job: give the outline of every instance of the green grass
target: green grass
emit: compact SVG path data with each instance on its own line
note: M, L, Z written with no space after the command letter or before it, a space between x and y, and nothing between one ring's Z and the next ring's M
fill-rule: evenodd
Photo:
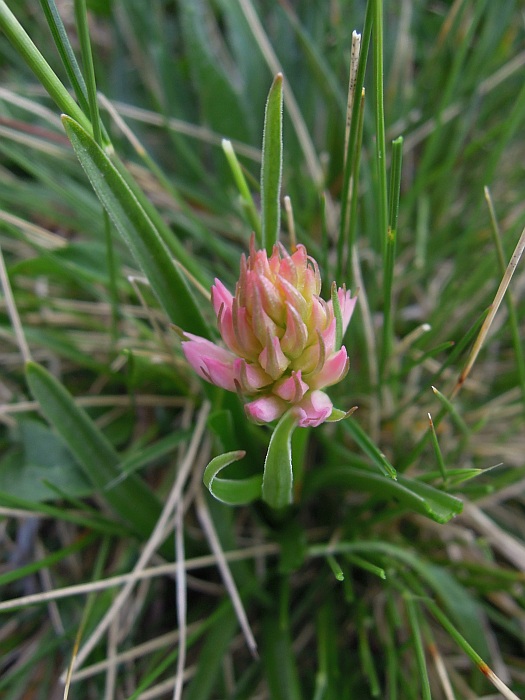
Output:
M377 698L397 699L523 697L525 405L523 263L513 258L523 229L524 31L520 3L510 0L314 2L79 0L72 4L22 1L0 5L0 695L8 700L70 696L74 698L304 699ZM271 430L247 423L239 397L199 381L185 361L175 327L213 339L218 337L208 291L216 276L232 291L253 230L261 246L298 239L320 263L325 300L334 280L360 293L344 342L351 361L348 377L328 390L336 407L356 413L340 422L292 432L284 420L269 447ZM267 469L284 478L274 501L287 502L293 460L294 506L276 512L256 498L268 448ZM363 33L360 66L349 134L345 137L348 77L353 29ZM211 459L206 484L232 506L213 499L201 482ZM281 170L280 86L283 103Z

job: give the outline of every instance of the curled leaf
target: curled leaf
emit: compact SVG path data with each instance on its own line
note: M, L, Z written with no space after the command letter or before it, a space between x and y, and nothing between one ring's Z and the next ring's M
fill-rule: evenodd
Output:
M261 497L262 476L256 475L243 479L237 480L218 478L218 474L231 463L241 460L246 455L245 451L240 450L221 454L210 461L205 470L203 478L203 482L213 496L218 500L228 505L242 505L253 502Z

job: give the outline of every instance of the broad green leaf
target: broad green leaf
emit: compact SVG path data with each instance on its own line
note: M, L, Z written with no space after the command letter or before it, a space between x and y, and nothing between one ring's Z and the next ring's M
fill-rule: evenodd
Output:
M234 451L215 457L207 466L204 473L203 482L213 496L218 500L229 505L241 505L249 503L261 497L262 476L257 475L244 479L235 480L227 479L220 479L217 475L228 465L245 457L245 451Z
M365 491L380 499L395 499L405 507L411 510L426 516L440 523L446 522L462 511L462 501L454 496L441 491L419 481L398 475L397 481L366 469L354 467L339 466L320 469L311 474L305 487L305 492L312 493L322 488L331 487L354 489L358 491Z
M92 186L120 234L128 245L136 261L145 274L152 288L171 321L185 330L209 339L209 332L198 305L184 277L172 259L170 254L159 233L141 204L109 158L88 133L76 122L65 114L62 119L67 134Z
M31 392L40 405L41 412L54 427L72 452L87 477L108 503L139 536L146 537L151 533L160 515L161 509L160 502L146 484L138 476L131 474L120 480L122 473L119 468L120 459L118 454L107 439L84 410L78 406L62 384L40 365L29 361L26 366L26 377Z
M291 446L291 437L297 425L297 417L291 409L285 413L279 421L271 437L265 461L262 488L262 499L274 509L281 509L293 503L293 476Z
M262 243L269 256L274 245L279 239L280 221L280 198L282 171L282 120L283 98L283 76L279 73L275 78L270 89L266 105L262 152L261 179L261 215Z
M49 482L68 495L75 497L82 497L92 493L93 487L61 440L45 425L32 419L19 419L19 424L21 448L6 455L0 463L0 490L23 499L35 502L57 500L57 494L44 483Z

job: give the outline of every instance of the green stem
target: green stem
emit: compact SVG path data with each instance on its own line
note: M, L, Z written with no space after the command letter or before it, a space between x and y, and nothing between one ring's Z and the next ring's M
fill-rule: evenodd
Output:
M86 74L86 82L89 110L91 121L93 128L93 135L94 139L98 145L102 146L102 133L97 98L96 82L93 61L87 16L86 4L85 0L75 0L74 4L76 24L80 43L83 67Z
M392 295L397 236L397 227L400 193L403 139L400 137L392 143L392 161L390 191L390 208L384 262L384 300L382 350L380 368L380 377L384 378L386 368L392 345L393 335L392 308Z
M6 4L5 0L0 0L0 27L14 47L26 62L61 111L71 116L86 130L91 133L92 129L89 121L84 113L70 95L65 87L51 68L35 45Z
M373 0L374 38L374 90L376 98L376 161L378 188L379 230L383 253L388 239L388 201L387 192L386 159L385 124L384 111L383 76L383 0Z
M349 221L348 211L351 176L356 171L355 160L358 156L357 145L359 130L359 113L361 106L361 99L354 99L353 104L350 130L344 167L341 204L340 227L338 241L338 258L335 277L340 281L343 271L343 259L344 243L348 236L347 228ZM362 94L373 23L372 1L370 0L367 4L363 30L360 54L355 87L355 95L361 96Z

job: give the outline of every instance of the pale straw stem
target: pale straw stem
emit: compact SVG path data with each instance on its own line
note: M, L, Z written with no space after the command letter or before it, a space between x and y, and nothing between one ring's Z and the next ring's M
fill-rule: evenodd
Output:
M257 645L249 624L242 602L215 529L214 525L205 502L202 488L197 492L195 501L198 517L212 551L215 556L217 565L229 594L240 625L247 643L248 647L255 658L258 658Z
M81 666L103 635L130 595L138 578L138 574L142 571L155 552L158 546L162 543L165 527L174 509L181 498L184 485L191 470L195 465L195 457L206 426L206 420L211 406L206 402L200 410L195 430L184 460L181 464L173 487L159 519L134 568L132 576L127 582L104 616L91 636L80 650L75 661L75 667Z
M25 363L31 360L31 354L25 336L22 325L15 302L7 272L2 251L0 246L0 283L2 287L6 303L8 314L10 318L17 341L19 349Z
M462 371L452 392L451 399L456 395L465 382L475 362L488 333L495 316L503 300L505 294L525 248L525 228L520 237L492 303L488 314L482 326L472 349L466 365Z

